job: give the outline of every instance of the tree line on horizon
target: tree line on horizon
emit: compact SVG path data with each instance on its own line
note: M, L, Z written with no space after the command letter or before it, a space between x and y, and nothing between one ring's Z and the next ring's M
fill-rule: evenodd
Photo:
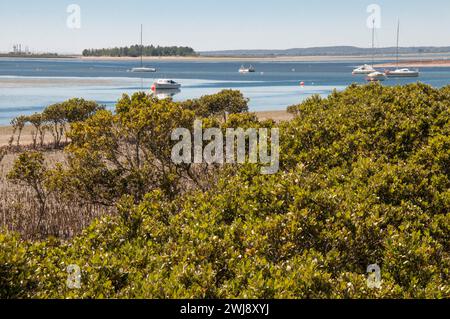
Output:
M129 47L104 48L102 49L85 49L83 52L83 56L99 56L122 57L137 57L141 55L141 50L143 56L196 56L197 54L194 49L190 47L176 46L165 47L161 46L156 46L152 45L148 46L133 45Z

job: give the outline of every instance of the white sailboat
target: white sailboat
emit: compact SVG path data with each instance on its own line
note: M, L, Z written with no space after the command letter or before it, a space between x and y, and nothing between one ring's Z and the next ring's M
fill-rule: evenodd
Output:
M391 77L419 77L420 72L418 71L420 70L411 70L407 68L399 68L399 45L400 25L400 21L398 22L397 35L397 50L396 54L397 58L396 63L396 69L392 71L388 70L385 72L386 76Z
M401 69L397 69L393 71L388 70L388 71L385 72L386 76L391 77L419 77L420 73L419 70L411 70L407 68L403 68Z
M372 36L372 63L370 66L369 64L365 64L353 70L352 74L355 75L371 75L372 73L372 78L376 78L379 76L374 74L378 71L374 68L374 60L375 40L375 20L373 21Z
M131 72L140 73L156 72L157 71L155 68L145 67L143 65L143 28L141 24L141 42L140 51L141 49L140 56L140 67L136 67L131 69Z
M366 64L363 65L353 70L352 74L355 75L366 75L372 73L376 71L373 67L373 66Z
M386 78L385 74L376 70L373 66L374 66L375 54L375 20L373 20L372 37L372 66L373 72L369 73L365 79L369 82L378 82L386 80Z

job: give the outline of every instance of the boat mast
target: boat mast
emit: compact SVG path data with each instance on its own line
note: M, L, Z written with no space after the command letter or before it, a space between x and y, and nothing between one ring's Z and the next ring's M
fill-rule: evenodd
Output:
M398 20L397 35L397 51L396 49L397 59L396 63L397 65L397 69L399 69L399 43L400 27L400 20Z
M141 23L141 33L140 37L141 41L140 52L141 50L140 54L141 52L141 69L143 66L143 26Z
M372 37L372 68L374 67L375 51L375 19L373 20Z

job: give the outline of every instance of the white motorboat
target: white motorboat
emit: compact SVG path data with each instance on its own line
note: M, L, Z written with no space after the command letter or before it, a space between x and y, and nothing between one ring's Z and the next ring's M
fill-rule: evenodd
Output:
M389 70L385 72L386 76L391 77L419 77L420 73L419 70L411 70L407 68L401 68L403 69L398 69L391 71Z
M352 74L355 75L367 75L371 73L376 72L376 70L370 65L366 64L364 65L359 67L353 70Z
M141 49L140 56L140 67L136 67L131 69L131 72L138 73L144 73L155 72L157 71L156 68L146 67L144 67L143 62L143 27L141 24L141 40L140 51Z
M159 79L153 83L152 88L153 91L158 90L176 90L181 88L181 84L180 84L173 80L167 79Z
M385 74L381 72L376 71L374 72L369 74L366 79L370 82L377 82L386 80L386 78Z
M248 73L252 73L256 72L255 68L253 66L245 67L243 64L239 70L239 73L244 74Z
M157 72L156 68L142 67L135 67L137 68L133 68L132 67L131 72L139 73L142 73Z
M400 27L400 21L398 22L397 35L397 50L396 54L397 58L396 63L396 69L392 71L393 70L388 70L385 72L386 76L391 77L419 77L420 73L419 70L411 70L407 68L399 68L399 47Z

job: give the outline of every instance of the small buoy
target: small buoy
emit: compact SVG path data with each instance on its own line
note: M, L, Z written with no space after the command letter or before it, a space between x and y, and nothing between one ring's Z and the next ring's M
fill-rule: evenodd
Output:
M305 86L305 82L301 81L303 82L300 82L300 86Z
M156 86L154 85L152 85L151 90L154 91L156 90Z

